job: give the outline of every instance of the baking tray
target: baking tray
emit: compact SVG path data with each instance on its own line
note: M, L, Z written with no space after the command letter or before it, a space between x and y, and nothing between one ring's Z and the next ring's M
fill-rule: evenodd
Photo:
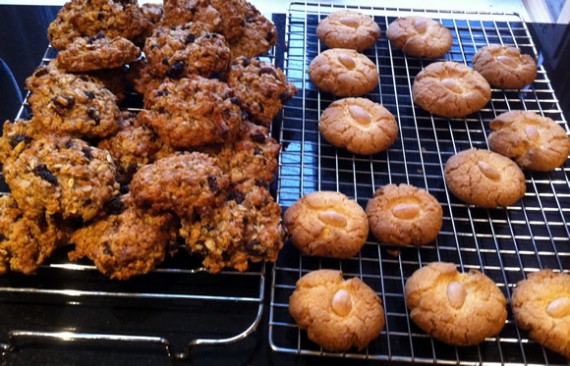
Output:
M443 167L449 157L459 151L473 147L487 149L488 122L499 114L512 109L530 110L551 118L568 131L568 126L525 23L515 14L423 10L304 2L292 2L287 13L285 68L288 79L295 83L300 92L285 108L280 130L282 149L279 162L277 199L284 210L303 195L313 191L326 190L339 191L356 200L364 207L378 187L391 183L407 183L426 189L442 204L444 214L442 230L434 243L421 247L396 248L381 246L371 237L356 257L344 260L304 256L287 242L273 269L269 325L269 343L274 351L304 355L421 363L452 364L505 364L568 365L568 360L543 348L528 338L528 333L516 327L510 307L505 327L498 336L487 339L479 345L459 348L446 345L429 337L409 320L403 292L405 281L415 270L432 261L448 261L456 263L462 271L477 269L493 279L509 301L515 284L532 272L547 268L570 272L570 203L569 162L549 173L525 172L527 192L521 200L506 208L482 209L467 205L452 196L444 184ZM383 32L379 40L363 53L376 63L379 73L379 86L365 96L383 105L393 113L399 125L399 137L387 151L368 157L355 155L331 146L318 133L319 114L336 98L320 91L308 78L307 71L310 61L325 48L315 35L318 21L333 11L349 8L374 16ZM472 56L481 47L491 43L514 45L539 59L538 75L534 84L519 90L492 90L492 101L479 112L460 119L450 120L433 116L412 104L411 88L414 77L431 60L408 57L390 45L385 35L386 26L397 16L422 15L441 21L453 34L452 50L442 58L470 65ZM320 268L341 269L346 277L359 277L381 296L385 312L385 327L380 336L361 352L331 353L310 342L303 331L296 326L288 311L288 300L298 279L304 274Z

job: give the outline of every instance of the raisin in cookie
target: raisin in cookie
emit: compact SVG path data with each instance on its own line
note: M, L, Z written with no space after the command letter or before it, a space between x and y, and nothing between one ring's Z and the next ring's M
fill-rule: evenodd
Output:
M283 222L295 247L302 253L314 256L323 256L339 258L349 258L355 256L360 250L367 240L369 228L366 214L360 205L355 201L350 199L345 195L339 192L329 191L318 191L304 195L286 210L283 217Z
M344 148L355 154L370 155L383 151L393 144L397 137L398 127L393 114L381 105L365 98L344 98L331 103L323 112L319 122L319 130L325 140L337 147Z
M498 116L489 123L492 132L488 137L490 149L500 154L513 159L521 166L528 169L538 171L550 171L564 164L570 153L570 139L564 129L551 119L529 111L509 111Z
M366 213L370 224L370 228L375 237L382 243L403 246L411 244L419 246L433 241L437 236L442 226L443 214L442 207L435 198L427 191L410 185L404 184L396 185L390 184L376 190L374 197L369 200L366 207Z
M306 329L308 338L328 351L337 352L347 351L353 347L362 350L372 341L379 336L384 326L384 312L379 296L366 283L355 277L345 280L341 271L322 269L307 273L297 281L295 289L289 299L289 312L301 329Z
M64 219L71 218L78 218L87 221L94 217L108 200L117 194L119 186L115 181L115 166L111 157L108 152L90 146L84 141L67 137L48 136L34 141L15 160L3 166L3 175L12 193L13 197L26 216L33 218L45 215L61 215Z
M212 143L221 143L234 140L238 134L241 121L241 111L230 87L223 82L213 79L209 79L196 75L174 81L165 81L155 91L146 94L145 103L146 110L141 111L139 115L140 120L155 131L165 143L178 148L190 148Z
M229 179L216 164L215 159L205 154L197 152L190 153L186 152L173 155L160 159L151 164L143 166L135 173L129 186L135 203L143 209L149 209L153 212L166 212L171 211L182 217L192 216L195 210L199 213L204 213L221 204L224 199L223 193L228 186Z
M410 311L410 317L415 324L435 338L446 343L459 346L475 345L500 332L504 326L507 316L505 296L491 279L475 269L471 269L466 273L461 273L457 271L454 263L434 262L415 271L407 280L405 286L405 296L406 304Z
M269 63L245 57L241 57L233 60L227 73L225 74L224 79L233 90L241 108L248 112L249 117L254 121L265 126L269 126L273 118L281 109L284 103L297 93L297 89L292 83L288 82L286 77L280 69Z
M129 194L122 196L117 196L104 208L105 214L92 221L75 232L71 238L76 247L68 255L72 261L86 256L93 261L99 271L110 278L124 280L137 275L148 273L164 260L165 254L175 241L176 235L176 227L174 218L170 213L152 214L139 208L132 202L132 198Z
M512 294L511 305L517 325L521 328L528 331L531 338L545 347L557 352L570 359L570 274L545 269L528 275L528 279L518 282Z
M465 65L449 61L444 62L434 62L426 67L416 75L412 86L413 98L414 102L426 111L440 116L454 118L463 117L478 111L488 103L491 97L491 90L487 81L477 72Z
M406 54L410 56L416 57L437 58L442 56L449 51L452 45L452 35L450 31L440 23L430 18L416 16L414 17L401 17L390 23L387 28L386 33L388 39L393 46L401 50Z
M469 149L460 152L450 157L445 164L444 173L445 182L450 191L459 199L469 204L484 208L494 208L498 206L508 206L513 204L523 196L526 190L524 173L512 160L494 152L486 150Z
M270 261L275 261L279 252L283 245L283 231L280 223L281 209L266 188L250 184L233 186L229 189L227 199L220 207L213 208L209 213L196 217L186 217L181 220L180 235L184 238L188 251L204 257L202 263L205 268L214 273L218 272L224 268L231 268L240 271L248 270L249 262Z
M372 46L380 36L381 32L380 28L373 18L362 13L352 10L339 10L331 13L318 23L316 33L318 38L329 48L347 48L362 51Z
M495 44L483 47L474 55L472 61L473 69L479 72L492 86L500 88L520 88L533 82L536 77L537 69L535 60L529 55L525 54L521 54L520 49L516 47Z

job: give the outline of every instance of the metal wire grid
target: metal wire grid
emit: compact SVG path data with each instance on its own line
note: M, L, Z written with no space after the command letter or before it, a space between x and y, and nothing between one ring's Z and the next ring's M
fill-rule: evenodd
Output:
M164 350L171 359L188 359L194 346L228 344L241 340L255 331L262 318L265 298L266 270L265 263L252 264L247 272L227 271L212 275L200 265L200 259L187 255L182 246L175 258L166 258L165 262L149 274L124 281L112 281L104 278L89 261L70 262L67 258L67 248L55 252L37 271L37 276L26 276L16 273L9 273L0 277L0 347L4 352L16 350L31 342L35 345L45 345L54 342L82 342L93 345L110 345L130 347L156 347L156 351ZM121 107L134 111L140 110L140 101L131 95ZM15 119L27 119L30 115L26 97ZM46 64L56 56L56 50L48 46L40 64ZM275 62L274 49L261 59L268 62ZM53 318L45 314L57 314ZM5 185L2 192L7 193Z
M376 63L379 73L379 87L365 96L382 104L394 114L399 124L399 138L388 150L370 157L352 155L343 149L334 148L320 137L317 126L320 114L336 97L319 91L308 79L307 70L310 61L325 48L315 36L317 22L332 11L349 8L373 15L383 31L398 16L417 14L431 17L443 23L453 33L453 47L444 59L471 65L472 55L482 46L493 43L516 45L524 52L537 56L537 52L525 24L515 15L383 8L295 2L290 5L287 22L287 52L284 66L289 80L295 82L300 92L285 108L280 134L282 146L278 184L278 201L284 210L306 193L321 190L339 191L356 200L364 207L376 188L389 183L408 183L428 190L442 204L444 215L442 230L434 243L418 248L409 247L397 250L379 245L372 237L355 258L341 260L300 255L288 242L273 269L268 341L274 351L306 355L441 364L479 364L483 363L568 365L568 361L528 339L528 334L516 327L509 307L508 319L501 333L477 346L460 348L448 346L429 337L409 320L403 294L404 282L415 270L432 261L448 261L456 263L460 270L478 269L494 280L509 300L513 287L529 273L544 268L566 271L570 270L570 203L569 162L550 173L525 172L527 192L522 200L507 208L481 209L466 205L451 195L444 184L443 167L447 159L456 152L472 147L487 148L488 121L503 112L516 109L530 110L554 119L568 131L567 124L543 67L539 66L537 79L531 86L521 90L492 90L492 101L480 112L463 119L449 120L435 117L413 105L410 91L414 76L431 61L408 57L390 45L384 34L365 54ZM299 278L310 271L321 268L341 269L347 277L357 276L377 292L383 302L386 324L381 336L361 352L335 353L326 352L308 340L305 332L298 329L288 312L288 300Z

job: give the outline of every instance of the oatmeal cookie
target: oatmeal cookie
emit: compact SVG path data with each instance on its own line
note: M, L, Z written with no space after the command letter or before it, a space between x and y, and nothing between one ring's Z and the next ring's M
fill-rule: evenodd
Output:
M184 25L169 28L159 27L153 33L145 42L144 51L152 73L160 77L178 78L196 74L207 77L227 69L230 61L230 50L226 45L224 37L219 34L207 32L200 23L189 23Z
M140 59L128 65L128 69L125 74L125 78L135 91L143 96L143 100L152 98L152 94L166 79L153 74L146 58L143 59Z
M405 296L406 304L410 311L410 317L415 324L435 338L446 343L459 346L475 345L500 332L504 326L507 316L506 297L491 279L473 268L466 273L459 273L453 263L434 262L415 271L407 280L405 286Z
M360 52L372 46L380 36L381 32L380 28L371 16L352 10L339 10L331 13L318 23L316 32L319 39L329 48L345 48L354 49Z
M449 51L452 45L452 35L450 31L440 23L430 18L415 16L417 17L405 17L399 18L389 24L386 32L386 36L393 46L400 49L409 56L418 57L437 58L442 56Z
M209 0L210 4L219 12L221 20L221 33L225 36L228 41L236 39L243 35L244 27L246 20L252 18L259 13L256 8L245 0Z
M509 111L498 116L488 123L492 131L488 138L490 149L500 154L513 159L522 167L536 171L551 171L560 166L566 161L570 152L570 139L564 129L551 119L529 111Z
M33 140L42 136L45 132L41 123L36 119L32 117L30 120L17 120L13 122L8 120L3 123L3 132L0 138L0 163L4 164L15 159L20 153L28 147Z
M520 49L516 47L503 45L494 44L480 48L472 58L473 69L479 72L492 86L500 88L520 88L531 83L535 80L537 71L536 62L532 56L525 54L521 54Z
M289 299L289 312L299 327L307 331L308 338L328 351L337 352L347 351L353 347L362 350L372 341L379 336L384 326L384 311L381 300L374 290L361 280L355 277L344 281L342 272L334 270L322 269L307 273L296 282L295 289Z
M528 275L528 278L517 283L512 295L511 304L516 323L521 328L529 331L530 338L547 348L559 353L570 360L570 274L561 272L555 272L549 269L545 269Z
M64 243L60 234L54 222L49 216L41 215L33 219L24 216L23 212L17 205L14 199L9 195L2 195L0 198L0 274L4 274L9 270L19 272L26 274L32 274L51 254L56 248Z
M195 75L175 81L165 81L154 92L146 94L145 103L146 110L140 112L139 117L142 122L154 130L164 142L178 148L190 148L212 143L221 143L234 140L238 134L241 121L241 111L230 87L226 84L214 79L208 79Z
M229 183L229 179L216 164L216 159L198 152L176 154L158 160L151 164L143 166L135 173L129 186L134 201L139 207L156 212L166 212L171 211L182 217L191 217L196 212L200 214L209 212L212 208L220 205L224 199L224 193Z
M94 217L108 200L118 193L119 186L115 181L115 166L108 152L90 146L82 140L65 137L48 136L33 141L28 148L21 152L15 160L3 166L3 175L10 189L14 199L27 217L34 218L45 214L50 215L61 215L62 219L73 218L79 218L86 222Z
M280 222L281 209L266 188L250 184L231 187L228 192L228 199L219 207L213 208L209 213L196 217L182 217L180 235L184 238L188 251L204 256L202 263L205 268L214 273L218 272L224 268L231 268L240 271L247 270L249 262L269 261L274 262L283 244L283 234Z
M263 54L270 50L272 46L277 45L277 32L274 24L264 16L260 14L258 14L253 17L245 19L245 22L243 26L243 32L241 36L228 40L228 44L231 52L231 58L234 59L241 56L251 57L255 57Z
M225 74L224 79L233 90L241 108L247 112L249 116L253 121L265 126L269 126L275 116L289 99L297 93L297 90L293 83L287 81L287 78L281 70L270 63L253 59L246 57L240 57L233 60L227 73Z
M111 69L120 67L130 62L134 61L139 57L141 50L130 41L122 37L108 38L101 32L96 35L87 37L77 37L66 49L59 52L56 57L60 68L69 72L84 72L105 69Z
M445 117L456 118L463 117L478 111L488 103L491 97L490 85L480 74L467 66L455 62L448 61L444 62L435 62L429 65L417 74L412 85L413 99L415 103L428 112Z
M202 24L207 32L221 32L222 26L222 20L219 11L213 7L210 0L163 0L163 16L159 26L170 27L184 25L193 22Z
M72 241L75 245L75 249L68 254L71 261L84 257L92 259L98 270L106 276L115 279L125 280L137 275L148 273L163 261L166 253L174 244L176 236L176 227L174 217L170 213L152 214L139 208L132 202L132 198L129 194L122 196L116 196L103 210L107 212L75 232L72 237Z

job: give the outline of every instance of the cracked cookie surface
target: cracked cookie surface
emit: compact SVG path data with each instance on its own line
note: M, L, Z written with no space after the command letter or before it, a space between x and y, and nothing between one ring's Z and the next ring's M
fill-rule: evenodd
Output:
M397 48L400 49L407 55L416 57L437 58L442 56L449 51L452 45L452 36L450 31L440 23L430 18L422 17L403 17L397 19L388 25L386 32L387 39Z
M359 12L351 10L342 10L330 13L327 17L320 21L316 29L317 37L329 48L347 48L362 51L373 45L376 40L380 37L381 32L380 28L373 18L369 16Z
M522 54L519 48L511 46L494 44L480 48L472 59L473 69L479 72L492 86L500 88L520 88L531 83L535 80L537 71L536 63L533 57L527 54Z

